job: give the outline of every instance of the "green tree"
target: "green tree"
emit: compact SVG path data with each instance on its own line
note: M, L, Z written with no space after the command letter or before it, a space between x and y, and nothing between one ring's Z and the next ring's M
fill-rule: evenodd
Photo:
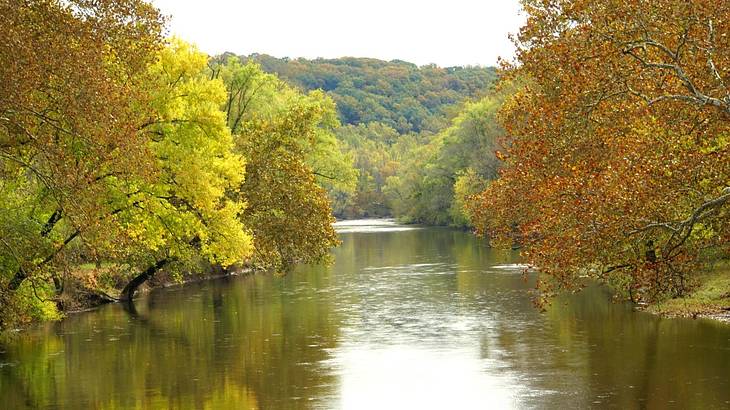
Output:
M252 229L255 246L253 264L255 268L271 270L286 270L295 263L307 263L321 261L328 255L330 248L338 244L337 236L331 224L334 222L326 191L316 183L312 169L305 160L306 154L301 140L315 143L319 113L316 106L300 106L291 108L285 114L269 119L254 119L246 122L241 134L236 137L239 152L249 158L247 178L241 186L238 200L246 203L247 207L242 218L245 224Z
M468 209L469 199L485 190L489 183L489 179L485 178L472 168L468 168L458 173L454 185L454 197L449 212L451 225L464 228L473 226L472 216Z
M498 162L495 153L500 145L499 141L504 131L498 123L496 116L506 96L513 92L514 87L506 83L498 90L494 90L481 100L465 104L464 108L452 121L452 125L432 138L420 138L413 147L413 142L404 140L402 145L393 148L400 151L400 172L397 178L391 178L385 188L396 216L403 221L438 225L469 226L468 220L461 210L463 206L463 195L467 193L476 194L476 186L486 187L485 182L497 178ZM460 178L459 193L456 193L456 186Z
M255 268L277 270L286 269L295 263L319 261L326 257L330 248L338 243L332 224L331 210L325 189L351 189L356 173L348 156L342 152L332 132L337 123L332 100L319 91L302 94L288 86L273 75L264 73L254 62L241 63L239 59L232 57L227 59L219 58L212 66L212 73L226 83L228 94L226 110L228 123L234 134L237 152L248 159L246 180L240 185L240 191L232 195L236 201L248 205L241 217L244 224L252 230L255 250L252 262Z
M334 196L334 207L335 215L339 217L351 218L364 216L369 217L377 217L390 216L390 204L382 190L388 178L395 175L398 169L398 164L391 156L391 145L398 139L399 135L392 127L379 123L369 123L356 126L347 125L336 130L337 137L343 144L347 153L354 159L354 165L359 173L355 190Z
M482 97L496 77L495 68L469 67L457 67L443 68L432 66L417 67L413 64L397 60L389 62L367 58L316 59L279 59L266 55L253 55L248 57L260 63L264 71L278 74L280 78L307 91L321 89L333 98L337 105L340 120L345 124L355 125L376 122L385 124L395 129L401 134L424 131L437 132L445 126L449 107L457 106L465 100Z
M301 145L307 162L313 170L318 183L330 192L334 191L351 192L358 174L353 166L351 157L343 153L334 131L339 125L333 100L320 91L315 90L307 94L303 94L284 83L274 75L263 72L257 63L250 61L242 63L240 58L228 55L222 55L211 59L212 76L220 79L226 84L228 95L224 108L226 112L228 124L233 134L240 134L245 122L254 118L265 118L270 119L284 114L293 107L299 105L313 106L313 112L319 112L313 141L302 140Z

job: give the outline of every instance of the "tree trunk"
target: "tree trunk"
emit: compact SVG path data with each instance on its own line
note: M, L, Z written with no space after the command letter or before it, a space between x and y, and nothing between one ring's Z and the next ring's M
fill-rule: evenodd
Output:
M657 259L654 242L650 239L647 243L646 245L647 251L646 249L645 256L646 260L650 263L654 263L658 260Z
M153 265L149 266L146 270L134 278L125 286L120 295L120 301L131 301L134 297L138 287L150 279L161 269L170 262L170 258L165 258L158 261Z
M61 210L56 210L49 218L40 231L41 238L46 238L50 234L54 227L62 218L62 214ZM25 279L28 277L28 273L20 266L9 283L8 288L12 291L17 290ZM68 238L58 250L54 252L36 267L39 267L47 263L66 245L78 235L78 230ZM63 287L59 279L54 275L53 280L57 291Z
M11 280L8 285L9 290L15 291L19 288L23 281L27 278L27 274L24 269L20 268L16 271L16 272Z

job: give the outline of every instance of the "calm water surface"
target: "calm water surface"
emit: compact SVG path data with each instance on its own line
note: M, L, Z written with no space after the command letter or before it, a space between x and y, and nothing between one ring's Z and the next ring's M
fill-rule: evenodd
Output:
M0 408L204 408L283 409L292 408L397 409L544 408L699 409L730 408L730 326L703 320L662 319L633 311L629 305L609 303L607 294L598 287L558 302L545 313L536 312L530 301L531 280L524 282L516 255L491 250L467 233L444 229L406 227L384 222L358 221L338 224L343 242L331 267L306 266L285 277L259 276L230 278L157 291L137 303L132 313L116 304L26 332L0 346Z

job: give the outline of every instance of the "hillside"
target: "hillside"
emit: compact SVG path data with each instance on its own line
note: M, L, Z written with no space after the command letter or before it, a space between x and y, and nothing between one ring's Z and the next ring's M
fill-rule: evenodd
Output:
M443 68L432 65L419 67L414 64L399 60L389 62L371 58L305 59L278 58L263 54L253 54L247 57L259 63L264 71L277 74L282 79L305 90L323 89L336 101L341 123L353 125L381 122L402 134L410 132L419 133L423 131L437 132L448 125L448 116L455 114L456 106L468 99L474 99L484 96L496 77L496 69L492 67L451 67Z

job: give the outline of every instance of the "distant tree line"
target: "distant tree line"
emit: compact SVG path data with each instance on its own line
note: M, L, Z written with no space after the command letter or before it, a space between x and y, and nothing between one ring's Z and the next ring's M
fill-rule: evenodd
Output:
M374 217L398 217L401 221L464 226L468 225L459 205L463 196L484 185L486 180L494 177L496 168L493 152L500 129L495 125L494 114L502 97L491 90L497 76L495 67L440 67L429 65L420 67L400 60L386 61L366 58L308 59L277 58L261 54L240 57L242 61L255 61L267 72L275 73L286 82L303 90L322 90L335 101L342 126L334 130L342 149L352 160L359 174L355 187L329 189L335 215L341 218Z
M394 129L401 134L439 131L448 124L448 118L465 99L473 99L483 96L492 82L496 79L496 70L492 67L453 67L443 68L432 65L419 67L414 64L398 60L388 62L371 58L305 59L281 59L263 54L255 54L247 57L259 63L264 71L277 74L281 78L291 84L306 90L320 89L328 93L336 103L341 123L355 125L377 122Z

